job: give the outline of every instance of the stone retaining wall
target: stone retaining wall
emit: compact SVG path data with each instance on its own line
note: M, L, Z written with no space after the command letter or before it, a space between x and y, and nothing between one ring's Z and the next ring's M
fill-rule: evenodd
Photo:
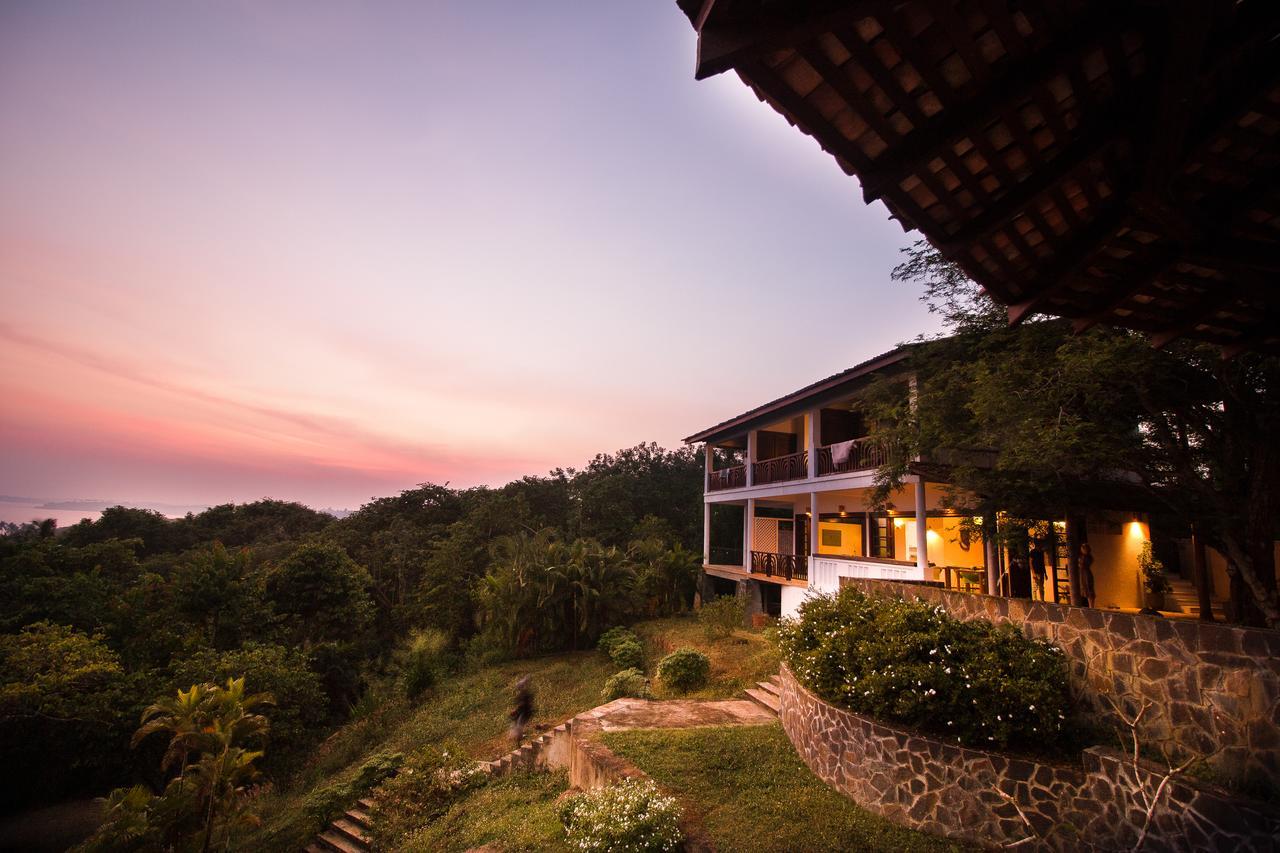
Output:
M1004 845L1031 839L1032 848L1062 851L1130 849L1138 839L1145 816L1133 800L1132 770L1120 754L1097 748L1086 751L1081 764L1057 765L971 749L888 726L826 703L800 685L785 666L781 674L781 722L802 760L825 782L861 806L911 828L986 845ZM1169 804L1152 823L1144 849L1157 851L1240 850L1275 851L1280 833L1280 816L1266 806L1190 780L1181 780L1169 786L1161 800ZM1152 765L1139 768L1140 784L1153 791L1158 778Z
M1068 657L1074 687L1083 704L1105 720L1120 723L1109 701L1119 702L1131 716L1147 701L1150 705L1142 720L1140 736L1147 747L1166 747L1174 757L1205 757L1220 778L1248 789L1280 793L1280 632L1068 606L1025 600L955 592L931 587L867 579L841 578L841 584L872 594L913 598L942 606L959 620L981 619L1017 625L1028 636L1047 640L1062 648Z

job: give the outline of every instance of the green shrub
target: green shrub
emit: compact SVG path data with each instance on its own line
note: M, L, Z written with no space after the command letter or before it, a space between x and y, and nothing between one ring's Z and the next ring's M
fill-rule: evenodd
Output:
M606 681L601 697L606 701L611 701L618 698L626 697L647 699L652 697L646 677L641 670L634 668L629 668L616 673Z
M614 648L621 642L630 641L639 645L640 641L637 635L629 629L621 626L616 626L604 632L597 641L597 648L612 658Z
M377 753L362 764L356 776L348 781L328 784L318 787L308 794L303 803L303 811L317 827L322 826L334 817L349 808L362 796L395 774L404 763L404 756L400 753Z
M571 847L577 850L604 853L663 853L680 849L683 839L679 825L680 811L675 799L660 793L653 781L628 780L616 785L597 789L568 798L561 806L560 813Z
M462 794L484 783L486 778L475 762L465 759L456 748L446 748L437 751L430 751L416 756L397 773L377 788L372 812L371 829L375 849L396 849L407 834L440 816Z
M797 678L825 700L881 720L901 722L970 745L985 748L1019 747L1043 750L1061 743L1066 736L1069 707L1066 660L1061 650L1041 640L1028 639L1011 624L994 625L984 620L963 622L948 615L942 608L916 602L870 596L847 588L838 596L812 596L801 605L797 618L783 620L778 630L780 653Z
M637 640L626 639L615 644L610 656L615 665L623 669L633 668L638 669L643 669L643 649Z
M657 675L664 685L681 692L687 692L706 685L710 671L710 660L705 654L695 649L686 647L677 650L666 657L658 664Z
M726 639L732 635L735 630L743 627L745 619L745 611L744 602L736 596L722 596L704 604L699 611L698 618L706 637L710 641Z
M422 693L431 688L447 669L446 657L450 638L445 633L437 629L414 630L401 654L402 681L406 697L412 700L418 698Z

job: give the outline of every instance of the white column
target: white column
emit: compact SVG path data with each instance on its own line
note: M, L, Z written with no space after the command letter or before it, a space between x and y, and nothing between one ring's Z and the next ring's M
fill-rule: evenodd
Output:
M928 568L927 539L927 508L924 476L918 475L916 479L915 498L916 525L917 567L923 579L930 579Z
M710 564L711 544L710 545L712 504L708 502L704 502L704 519L703 542L703 565Z
M749 572L751 567L751 554L753 547L752 538L754 522L755 498L747 498L744 516L744 560L743 564L744 570Z
M747 435L746 469L745 471L747 487L754 486L753 464L756 460L757 450L757 432L754 430L750 430Z
M813 587L816 558L818 547L818 525L819 521L818 492L810 492L809 496L810 504L809 543L808 570L809 586Z
M809 429L807 439L808 463L808 479L813 480L817 475L817 448L820 442L820 409L813 409L808 414Z

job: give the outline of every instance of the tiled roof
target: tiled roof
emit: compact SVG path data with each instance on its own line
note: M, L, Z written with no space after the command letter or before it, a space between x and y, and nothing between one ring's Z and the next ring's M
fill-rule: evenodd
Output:
M916 344L904 344L833 375L743 413L685 438L684 442L688 444L728 437L725 433L732 432L740 433L745 425L754 420L769 415L777 416L780 412L846 383L902 361Z

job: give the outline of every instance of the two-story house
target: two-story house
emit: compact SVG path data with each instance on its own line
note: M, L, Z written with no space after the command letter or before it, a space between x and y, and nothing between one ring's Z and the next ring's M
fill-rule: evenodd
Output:
M984 541L981 518L966 517L944 505L944 484L930 481L922 465L884 507L873 507L870 496L884 450L869 439L858 400L872 381L887 374L910 384L908 344L692 435L684 442L705 445L706 473L704 497L704 595L746 592L752 613L792 614L809 590L836 592L840 577L867 577L938 584L959 590L1013 594L1066 603L1071 599L1067 571L1067 519L1048 519L1038 524L1040 545L1046 556L1046 581L1027 592L1027 575L1011 568L1018 556ZM1144 605L1137 557L1150 532L1144 515L1130 512L1100 511L1072 521L1074 536L1092 547L1096 606L1135 609Z

